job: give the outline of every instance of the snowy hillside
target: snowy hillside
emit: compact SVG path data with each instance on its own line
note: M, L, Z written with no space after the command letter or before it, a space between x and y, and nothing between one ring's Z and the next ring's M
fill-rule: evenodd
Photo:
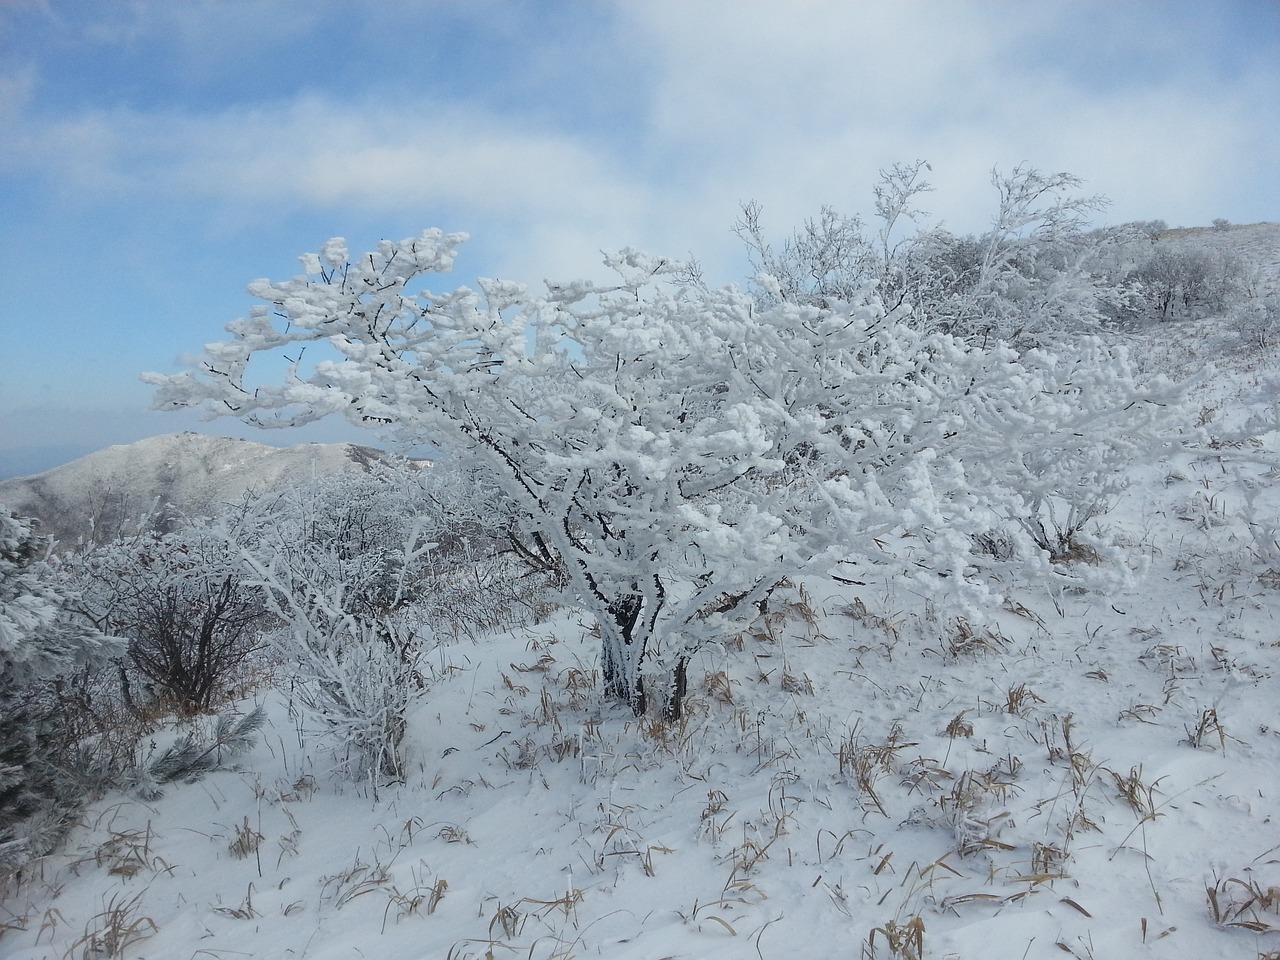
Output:
M1169 229L1159 234L1159 240L1173 246L1207 250L1239 256L1258 268L1261 289L1268 291L1280 291L1280 224L1271 222L1241 225L1229 225L1221 229L1206 227Z
M380 450L351 444L314 444L282 448L245 441L187 433L157 436L130 444L110 447L35 476L0 481L0 502L19 514L41 518L43 532L69 544L78 541L92 528L100 541L146 517L210 515L241 499L246 492L271 489L288 480L303 480L366 467L385 456Z
M1280 720L1277 710L1280 547L1268 548L1280 502L1264 457L1277 453L1275 436L1133 467L1131 491L1109 519L1146 569L1133 590L1105 595L1016 587L991 628L939 630L902 580L804 581L775 594L769 612L691 663L689 714L678 726L647 725L599 698L598 642L572 609L525 629L440 643L431 655L427 697L409 722L406 780L373 792L335 777L323 736L301 720L287 693L264 688L241 705L264 704L270 723L241 768L170 789L158 802L116 793L94 804L64 850L29 868L4 901L4 955L12 960L77 957L434 958L900 958L995 960L1275 957L1280 949ZM1277 358L1236 357L1203 392L1262 409ZM1170 362L1167 330L1141 342L1153 367ZM1213 325L1179 327L1208 351ZM1201 414L1211 432L1225 420L1220 408Z

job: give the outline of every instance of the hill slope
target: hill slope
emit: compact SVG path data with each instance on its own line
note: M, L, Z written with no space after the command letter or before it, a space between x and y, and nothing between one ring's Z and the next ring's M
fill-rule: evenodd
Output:
M253 491L271 489L283 483L365 468L388 457L382 451L352 444L312 444L281 448L247 441L184 433L156 436L132 444L112 446L36 476L0 481L0 502L20 514L40 518L43 531L65 544L85 539L107 540L144 519L161 526L173 517L207 515Z
M1203 250L1240 257L1257 269L1260 293L1280 290L1280 223L1260 222L1252 224L1231 225L1221 229L1206 227L1169 229L1158 235L1159 241L1175 248Z

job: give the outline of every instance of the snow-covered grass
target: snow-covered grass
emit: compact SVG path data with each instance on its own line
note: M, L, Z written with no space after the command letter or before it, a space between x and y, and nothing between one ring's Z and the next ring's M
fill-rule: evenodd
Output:
M405 781L372 791L335 776L321 740L307 737L283 687L256 695L270 717L258 746L241 764L151 802L118 793L93 804L63 849L34 865L4 894L0 950L8 960L73 957L188 958L731 958L1257 958L1280 952L1280 697L1280 574L1269 571L1245 517L1280 517L1280 485L1261 460L1277 450L1274 434L1263 445L1226 443L1207 455L1134 466L1134 485L1107 519L1148 569L1129 593L1060 595L1009 583L1007 604L988 624L939 623L901 581L806 580L775 591L768 612L691 663L689 714L679 725L654 726L600 700L597 638L571 609L532 627L448 643L432 653L429 691L407 727ZM1257 357L1203 386L1205 425L1236 424L1277 361ZM1145 341L1149 356L1172 342L1163 336Z

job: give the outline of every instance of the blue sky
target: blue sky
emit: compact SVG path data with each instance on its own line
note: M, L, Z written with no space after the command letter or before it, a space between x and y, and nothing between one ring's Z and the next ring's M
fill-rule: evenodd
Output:
M248 280L296 274L298 255L344 235L354 250L434 226L471 232L453 277L432 279L435 290L490 275L529 282L595 275L601 249L629 246L702 260L711 281L740 282L748 267L730 227L746 199L763 203L767 226L780 237L824 204L865 214L878 168L923 157L933 165L929 211L957 232L980 231L993 206L988 172L1020 163L1076 174L1111 201L1106 222L1160 218L1174 225L1280 220L1280 16L1278 0L963 2L608 0L0 0L0 251L9 265L0 306L0 477L36 472L110 444L188 428L270 442L372 438L342 424L265 435L230 420L201 425L192 415L152 413L140 371L167 371L249 309Z

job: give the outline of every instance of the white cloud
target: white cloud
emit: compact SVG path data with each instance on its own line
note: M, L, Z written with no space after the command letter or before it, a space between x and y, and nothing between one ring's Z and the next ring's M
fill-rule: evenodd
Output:
M639 86L648 109L626 130L521 120L494 103L433 100L404 86L304 95L247 108L89 110L54 122L20 109L7 122L9 164L46 172L76 202L196 197L250 217L332 210L336 230L354 212L367 221L413 209L463 220L443 226L476 231L499 223L503 236L494 243L540 276L587 270L600 246L629 244L727 261L735 244L727 232L741 200L761 200L770 228L784 232L825 203L866 212L877 169L898 161L929 159L937 189L926 206L959 230L981 229L992 209L989 170L1026 161L1043 169L1072 171L1117 202L1111 218L1160 216L1197 223L1221 214L1248 220L1244 196L1259 196L1261 158L1280 156L1273 95L1278 75L1274 64L1245 69L1229 86L1198 68L1117 77L1111 86L1080 72L1091 56L1124 60L1124 42L1104 30L1096 42L1081 34L1092 5L990 4L744 0L731 6L680 0L617 4L611 29L582 60L580 83ZM1109 22L1165 58L1188 41L1158 15L1120 11ZM199 4L169 17L184 37L208 28L216 49L245 34ZM607 50L626 51L624 77L609 73ZM162 7L143 3L136 10L154 32Z
M1176 30L1177 13L1147 7L1144 14L1089 5L1029 4L750 2L735 4L730 18L719 5L656 0L624 7L657 51L653 131L671 149L699 157L681 173L720 194L758 197L774 208L779 223L792 223L822 202L865 208L877 167L922 157L934 162L935 211L962 229L979 229L991 205L986 173L1026 161L1043 169L1075 171L1116 201L1117 216L1203 216L1237 192L1266 186L1258 162L1280 156L1274 98L1278 66L1269 62L1226 83L1189 55L1197 38ZM1275 216L1274 206L1254 211L1254 217Z
M52 171L72 189L112 190L120 193L168 191L199 194L228 201L390 209L413 203L439 202L547 216L577 205L626 209L636 202L625 190L603 154L571 138L506 126L481 114L419 102L379 108L309 97L269 107L219 112L201 116L130 111L92 112L70 120L43 125L25 119L15 137L15 150L30 166Z
M212 205L211 217L236 220L242 229L261 219L327 211L335 232L344 232L353 219L365 224L402 218L406 211L421 210L425 219L411 230L433 225L499 235L486 237L487 248L499 254L493 269L519 270L518 277L579 275L599 262L599 249L639 242L638 232L660 202L647 186L617 164L606 149L570 135L521 127L476 109L418 101L379 106L309 97L285 103L199 115L121 110L94 112L46 125L28 117L11 124L10 166L19 163L52 179L66 204L86 206L205 202Z

